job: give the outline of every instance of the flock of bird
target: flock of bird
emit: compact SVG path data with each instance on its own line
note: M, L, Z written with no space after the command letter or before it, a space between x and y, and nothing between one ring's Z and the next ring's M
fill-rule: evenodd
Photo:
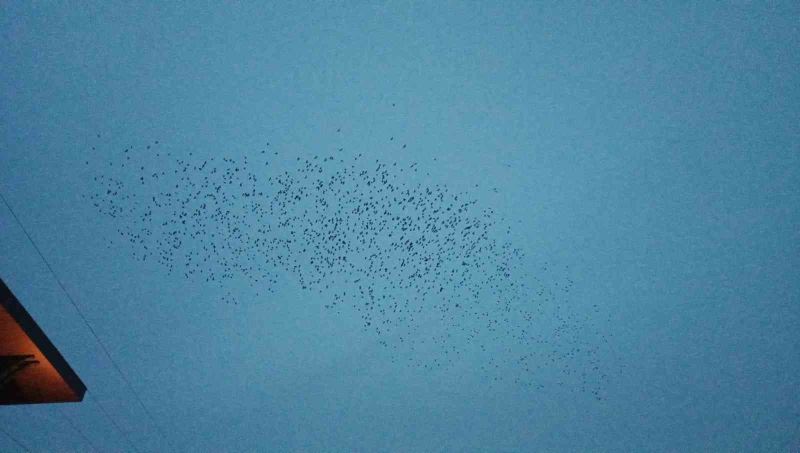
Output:
M508 229L491 208L482 208L474 197L449 190L445 184L423 184L416 176L422 163L402 164L371 159L362 153L346 154L343 148L304 157L281 152L269 143L245 157L195 157L191 152L176 154L157 141L110 152L107 169L93 177L98 190L87 197L96 209L117 222L119 237L139 260L155 260L169 272L202 284L214 284L228 290L223 303L241 304L235 290L245 281L260 299L275 288L281 278L291 277L302 290L317 292L319 303L333 315L359 315L363 325L389 353L389 357L430 371L460 363L481 363L479 369L495 380L509 379L532 388L570 380L599 399L606 376L601 369L597 339L588 334L590 314L574 313L567 308L572 279L553 288L526 268L523 252L507 241Z

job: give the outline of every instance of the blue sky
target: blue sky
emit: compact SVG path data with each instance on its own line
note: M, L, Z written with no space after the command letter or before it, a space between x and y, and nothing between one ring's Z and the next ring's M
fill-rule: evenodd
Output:
M715 3L609 4L502 2L185 3L105 2L72 4L5 2L1 14L0 189L97 333L132 382L153 417L146 417L8 211L0 208L0 274L88 386L89 399L79 405L2 407L2 427L33 451L92 451L71 423L100 451L130 451L131 446L91 399L99 401L140 451L238 451L784 451L799 447L800 285L797 280L800 137L798 4L737 1ZM244 282L221 289L165 273L157 263L136 261L131 248L115 242L119 223L98 214L85 197L97 191L92 176L106 173L127 145L141 147L156 140L176 158L255 157L267 141L282 154L272 164L282 171L294 160L343 146L348 160L360 153L383 162L420 166L420 183L443 185L495 210L498 226L511 228L510 239L527 254L525 274L553 286L569 278L575 283L563 306L586 319L602 340L602 400L567 383L534 392L480 378L474 359L434 373L392 363L354 317L337 317L319 308L325 297L304 291L290 273L283 274L268 299L232 306L218 302L228 292L248 300ZM18 448L0 434L0 451ZM560 372L543 365L545 377ZM409 145L400 150L387 137ZM153 424L167 433L167 445Z

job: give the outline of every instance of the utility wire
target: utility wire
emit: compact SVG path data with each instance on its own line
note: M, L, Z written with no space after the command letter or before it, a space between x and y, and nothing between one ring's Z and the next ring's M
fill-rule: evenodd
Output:
M134 388L126 375L113 358L105 345L98 336L78 305L66 289L56 273L30 235L4 196L0 192L0 198L37 252L80 317L103 351L105 355L119 374L143 410L163 439L169 443L172 450L174 451L174 447L142 401L138 393Z
M87 391L87 394L94 403L111 423L114 427L131 447L135 452L140 453L140 452L136 446L131 440L127 434L110 415L105 408L94 396L93 393Z
M97 452L97 449L93 443L77 425L77 424L58 407L56 407L56 411L71 427L90 447L92 452Z
M5 436L7 436L13 443L26 452L31 452L31 450L25 446L22 442L18 440L8 432L0 425L0 432L3 432Z

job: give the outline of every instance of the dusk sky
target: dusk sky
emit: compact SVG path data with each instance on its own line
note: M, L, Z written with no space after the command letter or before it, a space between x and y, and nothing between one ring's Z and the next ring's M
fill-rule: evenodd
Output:
M800 451L800 3L740 1L588 4L581 2L21 2L0 2L0 192L24 226L0 203L0 275L87 386L85 401L76 404L0 406L0 452L256 452L664 452ZM95 337L60 287L59 279L94 331Z

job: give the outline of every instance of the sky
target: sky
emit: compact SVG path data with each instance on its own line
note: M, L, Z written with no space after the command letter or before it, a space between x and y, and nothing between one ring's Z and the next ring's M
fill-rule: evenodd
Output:
M0 451L463 451L800 451L800 313L800 227L800 8L797 2L689 2L588 4L575 2L175 2L1 2L0 11L0 190L95 332L95 339L8 209L0 205L0 275L89 388L84 403L0 407ZM440 188L492 211L487 231L519 252L513 293L542 311L529 330L544 340L536 346L516 345L508 353L559 351L553 360L534 359L534 386L519 385L520 368L505 359L507 336L491 341L488 354L468 352L474 344L459 338L436 343L465 352L444 367L425 367L443 356L436 350L410 350L397 334L374 334L356 309L325 310L344 283L334 279L331 290L305 290L299 275L314 275L315 267L275 268L275 280L252 282L239 265L231 276L212 284L141 256L141 245L120 238L120 231L142 232L141 211L159 185L139 181L139 167L171 173L158 183L189 190L173 170L215 159L258 173L259 184L282 173L301 181L304 161L332 153L341 166L375 173L374 164L386 165L400 184ZM129 214L114 217L94 205L109 179L124 179L126 199L112 199ZM391 319L414 345L444 330L432 319L412 325ZM570 318L569 339L555 334L562 315ZM494 266L497 254L476 255L477 266ZM490 357L505 363L498 371L484 371ZM563 354L579 342L591 355ZM272 266L274 255L261 255L255 266ZM536 287L553 298L525 298ZM325 214L312 210L302 220L321 220ZM368 276L375 285L404 282ZM412 300L410 289L388 297ZM125 375L115 370L98 338ZM582 379L564 370L589 370ZM483 320L466 314L464 324Z

